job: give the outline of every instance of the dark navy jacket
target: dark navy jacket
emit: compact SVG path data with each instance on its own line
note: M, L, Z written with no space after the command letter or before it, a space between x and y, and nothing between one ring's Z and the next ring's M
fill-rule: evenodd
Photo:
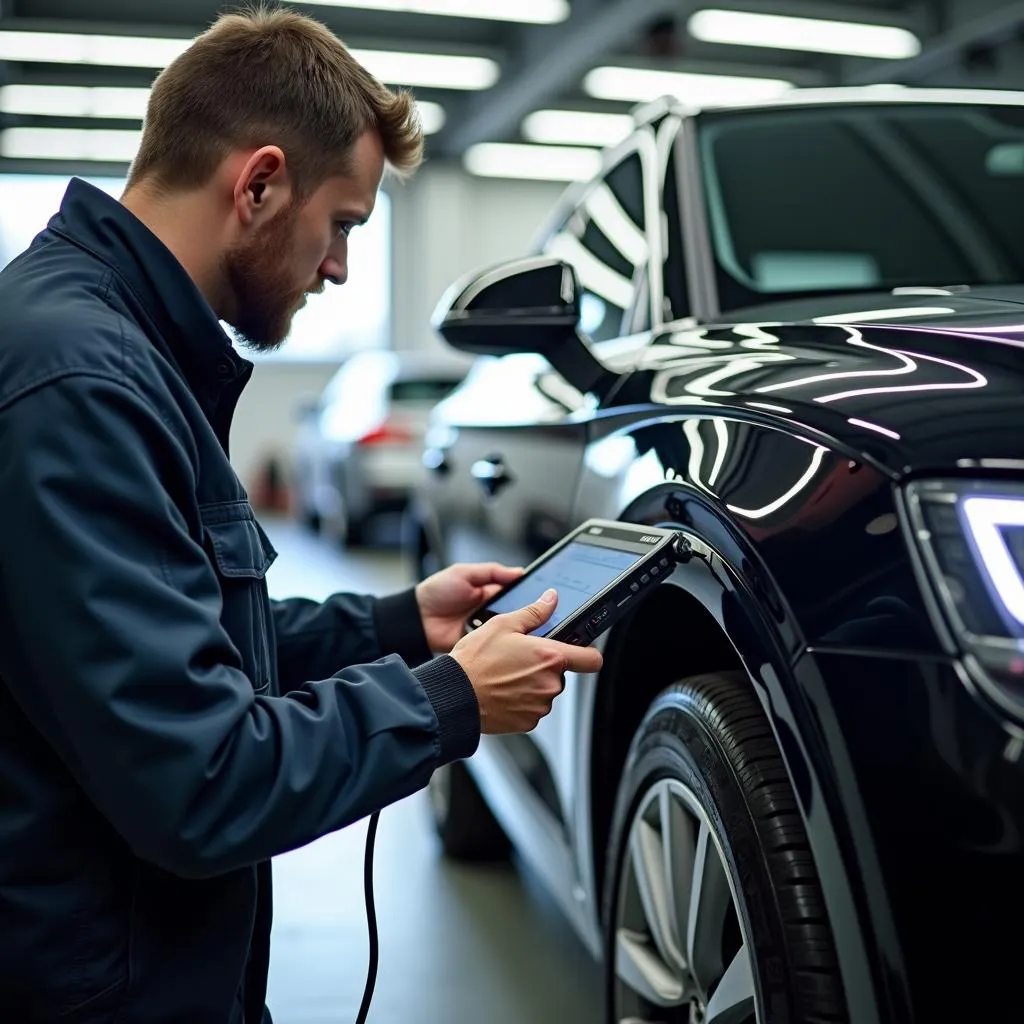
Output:
M380 600L341 594L323 603L269 600L264 575L276 556L227 457L229 422L253 366L235 353L217 318L169 250L117 200L75 179L50 225L0 275L0 1018L14 1023L257 1024L263 1015L270 927L270 858L348 824L423 787L435 766L472 754L479 740L479 712L469 680L451 657L430 658L412 591Z

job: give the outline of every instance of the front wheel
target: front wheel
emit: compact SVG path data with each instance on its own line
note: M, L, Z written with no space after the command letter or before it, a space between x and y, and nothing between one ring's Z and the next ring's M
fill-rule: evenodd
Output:
M696 676L661 693L643 720L626 759L613 821L605 901L608 1020L614 1024L834 1024L848 1021L834 947L816 869L789 778L767 719L742 673Z

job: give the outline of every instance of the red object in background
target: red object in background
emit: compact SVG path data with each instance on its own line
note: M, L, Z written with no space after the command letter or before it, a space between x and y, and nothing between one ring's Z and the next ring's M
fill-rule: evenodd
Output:
M254 508L264 511L287 514L291 509L291 501L280 459L277 455L270 455L264 461L250 490L250 501Z
M359 439L357 443L362 446L382 444L408 444L414 440L414 435L409 431L394 423L385 422Z

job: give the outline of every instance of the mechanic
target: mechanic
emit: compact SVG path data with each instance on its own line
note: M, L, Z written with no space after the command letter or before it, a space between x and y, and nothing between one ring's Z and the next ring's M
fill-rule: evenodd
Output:
M284 10L224 16L161 73L153 87L140 148L121 201L74 178L49 226L0 275L0 795L0 1008L9 1022L251 1024L271 1020L265 1004L271 922L270 860L421 789L438 766L473 754L481 733L528 731L548 712L568 670L596 672L601 654L526 635L552 613L555 595L463 636L465 616L521 570L491 564L454 566L395 596L269 601L264 574L276 556L227 457L231 416L253 365L236 354L221 320L255 351L278 347L306 293L346 279L347 235L369 217L386 168L407 176L422 160L422 134L410 96L385 89L320 23Z

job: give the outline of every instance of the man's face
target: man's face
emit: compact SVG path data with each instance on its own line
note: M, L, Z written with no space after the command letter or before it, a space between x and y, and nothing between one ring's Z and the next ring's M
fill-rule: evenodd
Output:
M349 231L369 219L384 172L384 153L378 133L369 131L355 143L349 173L327 179L305 202L290 204L223 257L226 276L234 293L236 314L232 325L242 341L255 350L266 352L278 348L288 335L294 315L305 303L307 293L321 293L327 281L342 285L347 277L347 244Z

